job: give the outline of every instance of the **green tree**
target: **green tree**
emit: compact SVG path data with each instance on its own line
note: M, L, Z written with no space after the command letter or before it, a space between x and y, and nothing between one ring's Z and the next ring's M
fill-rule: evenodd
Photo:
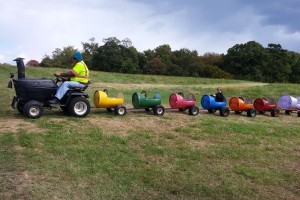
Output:
M168 74L168 66L169 68L172 64L172 53L171 48L169 45L165 44L159 46L153 50L149 50L145 51L144 50L145 60L143 68L143 73L150 74L159 74L163 75Z
M238 44L228 49L227 53L224 57L224 65L223 69L232 74L238 79L242 79L260 81L265 81L264 74L264 70L267 66L268 54L265 49L262 45L254 41L250 41L244 44Z
M53 60L49 57L51 56L45 55L42 60L40 64L41 67L52 67L53 65Z
M202 61L205 65L210 65L214 66L223 67L224 65L224 55L222 54L220 54L212 52L208 52L206 53L202 56L200 56L200 57Z
M109 38L103 39L104 45L99 47L96 51L98 52L93 57L93 64L92 69L106 71L114 72L129 73L137 73L139 70L139 65L138 54L137 50L133 47L128 45L132 44L131 43L129 39L126 39L122 41L114 37Z
M300 83L300 54L298 53L293 52L289 52L290 61L292 62L290 62L291 68L291 72L289 78L289 82L294 83Z
M201 72L201 68L204 66L201 60L199 59L197 51L190 51L189 49L183 48L181 49L173 52L172 61L172 65L168 71L173 73L170 75L188 76L192 76L196 77L200 76Z
M229 79L233 79L234 76L227 72L221 69L217 66L211 65L204 65L202 68L200 76L202 77L211 78L218 78Z
M281 45L279 44L268 44L268 47L265 49L269 52L268 66L264 72L265 77L267 77L268 82L284 82L288 81L290 73L291 73L290 56L289 58L287 50L282 49Z
M93 37L89 39L89 42L82 42L83 49L83 53L82 53L84 60L84 61L89 68L93 68L91 67L92 65L92 61L93 57L97 52L98 47L99 49L99 44L95 42L95 38Z

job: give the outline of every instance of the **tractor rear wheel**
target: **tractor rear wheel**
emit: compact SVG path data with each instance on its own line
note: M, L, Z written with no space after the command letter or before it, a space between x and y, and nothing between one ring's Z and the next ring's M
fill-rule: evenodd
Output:
M68 105L68 110L71 115L75 117L84 117L88 115L90 111L90 105L89 101L85 98L80 96L81 97L74 97L70 102Z

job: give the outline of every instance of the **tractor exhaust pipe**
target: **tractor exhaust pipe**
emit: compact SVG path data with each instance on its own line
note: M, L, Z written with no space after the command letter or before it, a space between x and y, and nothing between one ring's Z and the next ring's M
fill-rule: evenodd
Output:
M24 58L19 57L14 60L15 62L16 60L18 71L18 78L25 78L25 68L23 60Z

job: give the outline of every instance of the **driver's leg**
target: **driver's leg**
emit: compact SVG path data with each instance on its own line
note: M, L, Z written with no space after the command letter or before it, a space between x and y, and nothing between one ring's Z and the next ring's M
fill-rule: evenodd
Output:
M62 83L57 90L55 97L60 100L61 100L67 91L71 88L83 88L84 86L84 85L78 82L72 81L66 81Z

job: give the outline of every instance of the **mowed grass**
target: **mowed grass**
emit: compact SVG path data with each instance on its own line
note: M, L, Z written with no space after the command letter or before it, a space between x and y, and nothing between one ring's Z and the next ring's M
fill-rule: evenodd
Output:
M80 119L64 115L59 109L47 110L41 118L34 120L28 119L9 107L15 91L6 88L10 71L16 72L16 68L0 68L1 83L0 142L0 199L300 199L300 122L295 112L290 115L281 114L278 118L271 117L269 113L252 118L246 117L245 113L237 115L232 112L227 118L220 117L218 113L211 114L201 109L199 116L189 116L187 113L169 109L168 98L171 93L181 91L185 93L191 92L196 95L199 108L201 95L213 93L218 85L223 87L227 100L234 96L241 96L254 99L260 97L277 99L284 94L300 96L298 84L270 84L233 80L135 75L91 72L93 83L88 90L92 107L90 114L86 118ZM127 116L117 116L102 109L93 107L93 91L107 89L112 97L121 91L124 95L126 104L129 109ZM161 91L163 105L167 108L165 116L156 116L143 110L132 110L131 97L134 92L146 90L149 96L153 96L155 91ZM61 69L26 68L27 77L52 77L53 72Z

